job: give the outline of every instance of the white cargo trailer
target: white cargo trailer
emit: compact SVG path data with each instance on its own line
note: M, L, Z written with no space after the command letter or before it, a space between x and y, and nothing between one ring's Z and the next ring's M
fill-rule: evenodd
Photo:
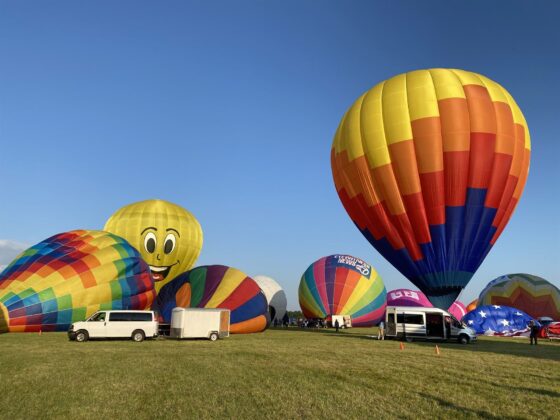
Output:
M230 310L226 309L194 308L183 308L177 307L172 310L170 333L170 337L179 339L186 338L207 338L212 341L229 336L230 324Z

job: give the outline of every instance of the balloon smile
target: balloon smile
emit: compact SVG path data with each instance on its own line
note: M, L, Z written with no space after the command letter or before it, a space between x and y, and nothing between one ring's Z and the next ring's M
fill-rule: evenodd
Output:
M179 263L179 261L176 262L176 263L169 266L154 266L150 265L149 267L151 271L154 281L157 282L161 281L165 279L169 273L170 269L175 265Z

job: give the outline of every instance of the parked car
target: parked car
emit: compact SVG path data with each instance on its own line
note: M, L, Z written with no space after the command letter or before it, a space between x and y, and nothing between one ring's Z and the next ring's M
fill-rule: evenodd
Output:
M158 336L158 323L156 315L153 311L130 310L108 310L106 311L99 311L95 313L85 321L73 323L70 327L68 334L69 339L73 341L84 342L91 338L95 339L102 338L131 338L133 341L140 342L147 338L153 338Z

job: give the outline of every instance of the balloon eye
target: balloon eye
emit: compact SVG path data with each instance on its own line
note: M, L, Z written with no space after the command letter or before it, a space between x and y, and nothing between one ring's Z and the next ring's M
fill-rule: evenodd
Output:
M170 233L166 236L164 246L164 250L165 254L169 254L170 253L175 249L176 243L176 239L174 235Z
M149 232L145 237L144 241L144 245L147 252L152 253L155 251L157 240L155 235L153 232Z

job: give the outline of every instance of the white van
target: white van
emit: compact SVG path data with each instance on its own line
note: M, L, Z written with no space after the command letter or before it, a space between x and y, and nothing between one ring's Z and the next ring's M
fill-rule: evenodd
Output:
M385 320L387 337L393 337L410 341L415 339L428 340L457 340L460 344L465 344L476 341L477 337L475 331L457 320L448 312L438 308L418 307L388 306L386 310L386 316Z
M147 338L157 337L158 333L158 323L156 315L153 311L130 310L108 310L106 311L98 311L85 321L73 323L68 332L69 339L80 342L84 342L91 338L130 338L134 341L139 342Z
M229 336L230 328L230 310L226 309L212 308L185 308L177 307L172 310L170 333L171 338L207 338L212 341L216 341L219 338L224 338Z

